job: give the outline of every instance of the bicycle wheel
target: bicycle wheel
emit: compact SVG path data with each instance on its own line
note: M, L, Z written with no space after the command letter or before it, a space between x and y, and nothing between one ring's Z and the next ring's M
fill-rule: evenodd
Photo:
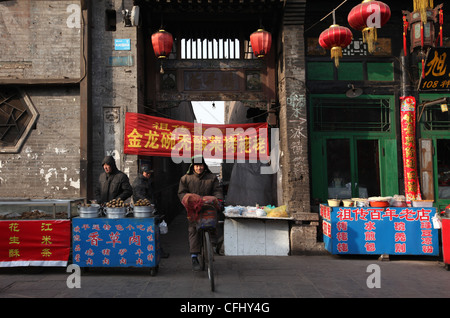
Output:
M210 238L209 233L208 231L204 231L205 243L206 248L205 249L206 253L205 254L205 260L207 268L208 277L210 282L211 291L215 290L214 274L213 261L213 250Z

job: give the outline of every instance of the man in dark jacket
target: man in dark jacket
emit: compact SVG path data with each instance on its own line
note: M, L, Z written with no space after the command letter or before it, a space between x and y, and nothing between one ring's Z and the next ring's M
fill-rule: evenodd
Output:
M106 203L114 199L120 199L124 201L130 197L133 193L133 192L128 176L124 173L118 170L114 158L111 156L107 156L102 160L102 165L104 172L100 174L99 179L99 183L96 187L95 191L95 195L97 202L101 204Z
M149 200L151 204L155 203L151 184L150 179L152 171L148 166L141 167L141 173L137 176L132 185L133 191L133 198L134 202L145 199Z
M180 180L178 194L180 200L186 208L188 215L188 221L189 243L193 270L196 271L200 270L200 267L197 256L200 252L201 244L201 236L198 234L195 220L190 219L190 213L188 203L186 199L193 194L203 197L208 196L214 197L217 205L217 199L223 200L223 192L218 179L209 169L202 156L197 157L195 155L192 159L191 164L187 172Z

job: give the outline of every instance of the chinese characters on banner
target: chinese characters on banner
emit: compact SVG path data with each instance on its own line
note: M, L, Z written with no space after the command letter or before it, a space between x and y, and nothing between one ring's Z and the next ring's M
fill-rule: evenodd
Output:
M72 221L72 231L73 263L83 267L155 267L159 261L159 228L155 223L153 218L122 218L118 219L98 218L74 218Z
M154 156L162 156L176 158L188 158L201 153L205 158L224 159L249 159L254 160L261 159L268 160L269 148L267 141L267 123L224 125L214 125L184 122L141 114L127 112L125 120L124 145L124 153L128 154Z
M333 254L353 254L428 255L439 255L438 231L433 228L431 219L436 212L435 208L348 208L344 207L336 208L320 205L320 213L323 219L323 236L326 249Z
M7 221L0 221L0 267L19 266L67 266L70 250L70 220L9 220Z
M415 98L411 96L401 97L401 110L400 114L401 118L401 126L402 148L404 172L404 178L405 196L407 201L416 200L421 200L420 188L419 183L416 155L415 130L416 124L415 116L416 114L416 102Z
M424 76L420 80L418 88L419 88L419 91L440 91L447 92L450 88L450 68L447 68L450 52L450 48L440 47L435 48L430 48L425 64Z

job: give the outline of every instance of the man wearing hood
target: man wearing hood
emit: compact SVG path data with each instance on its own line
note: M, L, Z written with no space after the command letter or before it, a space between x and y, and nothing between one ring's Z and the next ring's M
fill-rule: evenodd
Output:
M202 156L193 156L191 162L191 164L187 172L180 180L178 194L180 200L186 208L188 216L188 225L189 243L193 269L195 271L200 270L200 267L197 256L200 252L201 244L201 236L198 234L195 219L191 216L198 212L201 207L202 202L210 198L216 202L212 202L217 206L219 205L217 199L223 200L223 192L218 179L215 174L212 173L206 164Z
M114 158L111 156L107 156L102 160L102 165L104 172L100 174L99 179L99 183L95 190L95 196L98 203L102 204L110 201L114 199L120 199L124 201L130 197L133 193L132 188L127 175L119 170L116 165Z

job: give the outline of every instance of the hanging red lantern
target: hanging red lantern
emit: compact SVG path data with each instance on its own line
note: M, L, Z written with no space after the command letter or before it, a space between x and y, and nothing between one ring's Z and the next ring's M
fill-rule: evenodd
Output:
M157 58L162 59L164 59L168 57L171 52L173 43L173 39L172 35L168 32L162 29L159 29L158 31L154 33L151 37L153 49Z
M342 48L346 47L351 43L352 39L352 33L348 28L340 26L336 24L333 24L326 30L321 33L319 37L319 42L320 46L327 50L331 50L331 58L334 58L335 63L336 67L339 67L339 58L342 57Z
M389 6L380 1L370 0L364 0L362 3L354 7L349 13L348 18L349 25L354 29L362 32L363 38L363 42L367 43L369 53L373 53L375 48L375 43L377 40L377 28L381 28L390 19L391 13Z
M272 41L272 37L270 32L266 31L263 29L258 29L257 31L253 32L250 36L250 40L253 52L255 56L259 58L263 58L266 54L267 55L270 50Z

